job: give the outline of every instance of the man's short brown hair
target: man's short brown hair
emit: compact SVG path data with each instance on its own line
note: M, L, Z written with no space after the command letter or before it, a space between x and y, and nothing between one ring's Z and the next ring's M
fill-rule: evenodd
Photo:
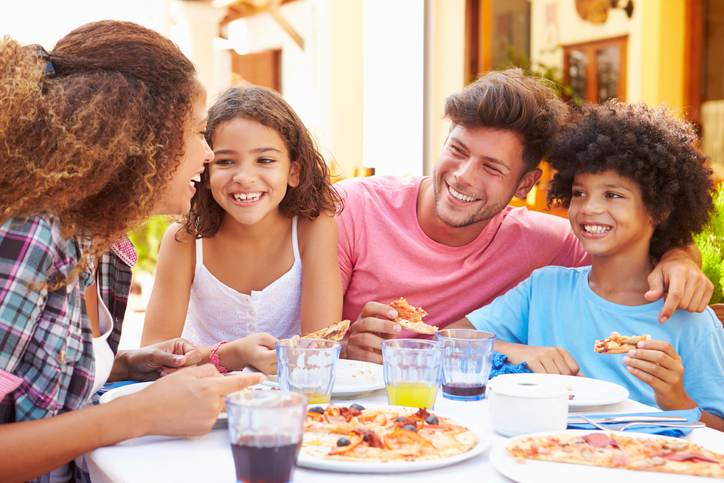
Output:
M523 144L523 158L525 171L533 170L550 151L553 136L557 133L568 111L567 107L557 96L554 91L544 79L526 76L521 69L514 68L506 70L489 72L467 86L460 92L447 97L445 108L445 116L455 124L467 127L484 127L512 131L520 134Z

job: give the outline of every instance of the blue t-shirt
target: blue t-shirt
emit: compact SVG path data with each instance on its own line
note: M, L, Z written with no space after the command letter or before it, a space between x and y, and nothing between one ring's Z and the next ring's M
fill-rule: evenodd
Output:
M724 329L710 307L702 313L691 313L678 309L665 324L658 323L658 315L663 305L663 300L639 306L625 306L606 301L589 287L588 278L591 266L578 268L546 267L534 271L530 277L488 305L469 314L467 318L477 329L494 332L500 340L537 346L555 346L565 348L577 361L584 376L621 384L627 387L633 399L656 407L653 389L628 371L623 362L624 354L614 355L594 353L594 343L614 331L627 335L650 334L653 339L668 341L681 357L684 368L684 386L690 397L703 409L724 418Z

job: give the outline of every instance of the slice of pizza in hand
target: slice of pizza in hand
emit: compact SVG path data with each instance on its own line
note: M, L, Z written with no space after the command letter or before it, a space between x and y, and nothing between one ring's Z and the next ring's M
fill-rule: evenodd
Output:
M303 336L302 338L309 339L313 338L337 341L342 341L351 324L350 320L344 320L310 333Z
M437 327L425 323L422 319L428 313L420 307L411 306L403 296L389 303L389 306L396 310L398 315L395 321L401 325L401 327L416 333L431 335L437 332Z
M647 334L645 335L624 336L614 331L608 337L596 341L594 347L594 351L598 353L609 354L622 354L636 348L638 342L650 340L651 336Z

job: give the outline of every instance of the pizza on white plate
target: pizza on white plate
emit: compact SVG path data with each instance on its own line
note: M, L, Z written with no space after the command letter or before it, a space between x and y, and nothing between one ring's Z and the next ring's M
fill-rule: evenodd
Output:
M651 336L647 334L643 335L624 336L614 331L608 337L595 341L594 351L598 353L609 354L621 354L626 353L630 350L635 349L638 343L642 341L651 340Z
M505 448L513 458L538 460L641 471L647 471L688 475L724 478L724 455L701 447L685 439L658 437L637 438L619 433L605 432L568 432L558 434L537 436L533 435L516 438Z
M479 440L473 431L446 418L429 412L425 409L388 407L367 409L357 403L349 406L315 406L308 409L305 424L301 453L305 456L332 460L385 462L392 461L413 461L437 459L462 454L474 448Z
M395 320L401 327L416 333L428 335L433 335L438 331L437 327L425 323L422 319L428 314L423 308L411 306L403 296L387 304L394 309L398 314Z

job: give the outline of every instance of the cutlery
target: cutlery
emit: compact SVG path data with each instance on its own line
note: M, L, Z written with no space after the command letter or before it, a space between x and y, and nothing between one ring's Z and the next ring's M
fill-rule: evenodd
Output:
M593 425L593 421L600 424L620 423L639 422L649 422L653 423L658 422L664 423L673 422L688 422L688 419L680 416L638 416L634 415L613 417L594 417L582 415L569 416L568 422L573 424L585 422Z
M683 428L692 429L705 427L705 424L698 422L689 423L689 422L684 423L670 422L630 422L623 424L611 425L603 426L599 421L595 421L585 416L581 415L579 417L598 429L606 431L624 431L627 429L634 427L652 427L677 428Z

